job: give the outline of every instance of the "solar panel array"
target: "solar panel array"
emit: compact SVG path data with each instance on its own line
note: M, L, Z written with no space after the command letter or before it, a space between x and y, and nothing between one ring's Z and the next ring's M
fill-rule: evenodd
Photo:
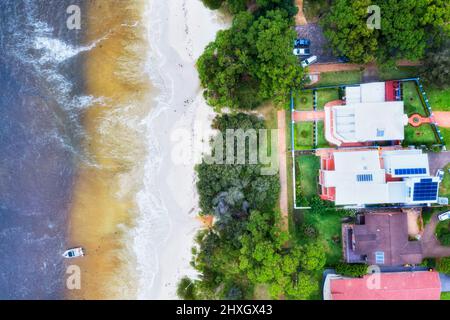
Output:
M371 174L358 174L356 178L358 182L369 182L373 181L373 175Z
M378 252L375 252L375 256L376 264L384 264L385 260L384 252L380 251L376 251Z
M426 174L426 168L407 168L403 169L395 169L395 175L413 175Z
M432 201L436 200L438 191L438 182L433 182L433 180L431 179L421 179L421 181L414 184L413 199L413 201Z

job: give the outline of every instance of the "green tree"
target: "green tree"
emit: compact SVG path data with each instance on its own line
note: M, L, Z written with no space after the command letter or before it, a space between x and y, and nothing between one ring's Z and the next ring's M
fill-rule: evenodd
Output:
M336 273L344 276L355 277L360 277L366 274L368 269L367 265L363 264L354 264L340 263L335 266Z
M196 299L195 288L195 283L191 279L187 277L183 277L180 281L177 288L177 295L180 299L187 300L194 300Z
M430 84L439 88L447 88L450 84L450 42L447 41L438 51L434 52L429 52L426 56L422 70L422 77L426 83Z
M303 269L307 271L311 271L322 270L325 265L326 261L326 257L323 245L318 242L316 242L305 245L302 251L300 258L300 265Z
M329 11L321 21L321 25L323 26L325 35L328 39L336 55L342 55L348 57L352 62L361 63L367 63L375 59L378 46L377 36L378 30L367 28L367 20L368 16L367 9L373 2L370 0L336 0Z
M437 263L436 267L437 271L441 272L445 274L450 274L450 257L446 257L444 258L440 258Z

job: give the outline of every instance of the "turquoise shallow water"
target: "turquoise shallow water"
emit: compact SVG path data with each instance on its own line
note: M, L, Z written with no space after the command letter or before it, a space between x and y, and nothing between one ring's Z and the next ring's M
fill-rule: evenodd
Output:
M90 105L90 98L83 95L82 79L80 72L83 59L83 50L78 50L82 37L82 31L68 30L65 23L67 18L66 9L69 4L79 4L83 9L84 1L64 0L2 0L0 4L0 292L0 299L62 299L64 284L65 266L61 254L65 249L68 211L77 163L83 161L83 153L77 148L83 135L81 122L83 111Z

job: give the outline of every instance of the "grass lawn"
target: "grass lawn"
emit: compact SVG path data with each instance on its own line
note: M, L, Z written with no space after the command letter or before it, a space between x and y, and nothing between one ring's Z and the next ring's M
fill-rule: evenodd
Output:
M441 295L441 300L450 300L450 292L442 292Z
M408 78L412 78L417 77L418 73L419 73L418 68L419 67L411 66L404 66L406 67L402 67L390 68L386 70L381 70L381 68L380 67L379 74L381 79L384 80L396 80Z
M448 197L450 200L450 174L448 171L449 168L450 170L450 164L447 164L443 170L444 170L444 178L442 182L440 183L439 196L444 197Z
M314 105L313 94L312 90L308 90L304 91L300 91L295 94L294 103L294 109L297 110L304 110L306 111L313 110Z
M298 188L300 188L302 195L308 198L317 195L317 180L318 172L320 168L320 158L314 155L304 155L296 157L297 166L296 167L296 179Z
M304 216L304 223L315 226L318 232L320 241L324 244L327 260L326 267L332 267L342 260L341 235L341 216L337 210L329 210L321 214L305 211Z
M443 137L445 144L447 148L447 150L450 150L450 128L439 127L441 133Z
M325 138L324 126L324 122L323 121L319 121L318 123L317 121L317 128L318 132L317 139L317 147L320 148L326 148L331 147L327 140Z
M295 146L296 150L305 150L312 149L313 147L313 126L314 126L313 122L299 122L294 125L295 139Z
M314 87L334 85L349 84L358 84L362 82L362 72L358 70L354 70L352 71L330 72L325 72L320 74L319 82L313 84Z
M423 124L419 127L415 127L408 125L405 129L405 137L404 144L408 146L409 145L428 145L437 144L438 142L433 129L430 124Z
M337 88L333 88L329 89L325 89L317 90L317 109L319 110L323 110L325 104L331 101L338 100L339 98L339 89Z
M405 110L408 115L409 116L415 113L417 113L423 116L427 115L424 107L420 98L416 87L416 83L411 81L403 82L402 86L403 94L403 98L405 105Z
M450 111L450 87L446 89L430 88L426 88L425 86L425 91L429 100L430 105L433 111Z

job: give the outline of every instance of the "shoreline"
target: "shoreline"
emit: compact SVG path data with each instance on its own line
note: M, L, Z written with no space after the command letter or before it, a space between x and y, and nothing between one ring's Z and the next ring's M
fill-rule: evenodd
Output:
M81 290L66 290L65 296L72 299L133 299L136 295L136 275L133 269L135 259L127 241L129 229L133 229L137 212L134 196L140 188L142 173L142 161L145 157L143 128L139 121L150 111L149 96L152 92L150 82L141 67L145 62L144 55L148 52L143 25L142 9L145 2L126 3L119 0L107 2L96 0L89 2L86 35L85 41L92 44L87 51L83 70L87 94L95 98L95 103L88 108L83 116L83 125L86 134L83 145L90 159L79 164L70 211L70 219L68 229L68 246L83 246L86 251L86 257L73 261L67 261L66 265L76 264L81 270Z
M199 159L202 151L206 151L211 123L215 115L203 98L195 63L205 46L214 39L217 31L228 25L220 13L209 10L198 0L171 0L164 3L151 3L146 14L151 56L149 67L152 82L159 92L155 100L155 106L145 121L147 125L147 140L151 150L148 157L144 189L136 195L140 213L136 223L133 246L137 261L137 268L140 273L137 298L142 299L177 299L176 290L178 281L184 276L196 277L197 273L190 265L195 235L201 227L200 221L196 219L198 212L198 196L196 190L195 160Z

